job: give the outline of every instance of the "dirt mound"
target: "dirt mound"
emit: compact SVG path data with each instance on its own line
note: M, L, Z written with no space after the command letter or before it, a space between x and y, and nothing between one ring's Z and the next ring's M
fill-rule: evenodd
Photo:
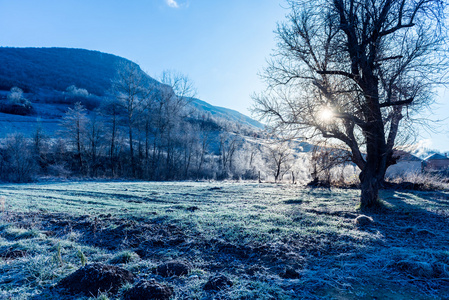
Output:
M278 275L282 278L287 279L296 279L300 278L300 274L293 268L289 266L285 268L284 272L283 272Z
M205 285L203 289L206 290L222 290L227 288L233 286L233 283L227 276L223 275L217 275L210 277L208 281Z
M226 241L219 239L211 239L209 243L209 244L214 246L214 248L218 253L231 254L237 256L241 258L248 258L250 253L252 252L252 249L248 248L243 245L238 245L226 242Z
M168 262L158 266L155 270L155 274L156 273L164 277L177 276L187 275L190 271L191 267L185 263L181 262L173 261L172 262Z
M191 206L185 209L190 212L194 212L200 209L198 208L200 207L195 206Z
M9 259L15 259L27 256L28 252L25 250L10 249L6 249L4 250L0 250L0 258L8 260Z
M82 267L67 277L61 280L57 287L65 289L75 294L82 293L86 295L96 295L102 292L107 292L116 293L121 286L126 283L133 282L135 277L131 272L125 269L114 266L97 263L93 263Z
M124 293L124 299L127 300L153 299L158 300L168 300L172 296L173 292L173 288L159 283L153 279L149 281L142 280L129 290Z
M396 267L400 270L414 277L428 278L432 278L435 277L433 268L431 264L427 262L410 260L401 260L396 263Z

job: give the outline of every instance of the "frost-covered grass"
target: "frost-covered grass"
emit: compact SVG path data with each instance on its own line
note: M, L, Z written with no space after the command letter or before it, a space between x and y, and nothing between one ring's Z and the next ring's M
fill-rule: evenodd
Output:
M142 218L150 220L161 220L183 226L187 230L194 229L212 237L219 235L230 240L241 242L248 235L251 239L270 240L293 234L315 234L332 231L340 233L354 230L353 225L344 224L336 217L329 217L325 215L316 215L315 210L353 210L357 204L358 191L349 190L328 191L324 190L308 190L287 186L264 185L248 183L153 183L116 182L112 183L84 183L5 185L0 189L0 196L4 197L6 205L10 211L32 211L69 213L73 215L99 215L104 214L122 218Z
M449 193L441 191L429 192L382 191L381 198L387 208L384 212L370 214L375 223L365 227L356 226L354 219L362 213L356 210L359 194L357 190L325 189L305 189L297 186L248 183L218 182L69 182L65 183L17 184L0 185L0 195L5 203L0 220L0 298L25 299L52 295L52 286L83 264L83 256L88 262L99 262L121 265L144 279L154 278L175 287L175 299L208 299L212 297L227 299L268 299L335 298L356 299L367 297L414 298L440 296L448 291L449 246L449 229L447 225L449 214ZM155 276L152 271L157 264L170 260L188 261L193 267L190 275L177 279L166 279ZM202 289L209 276L218 273L225 273L234 283L233 287L213 294ZM293 268L299 274L294 278L285 278L281 275L287 268ZM145 241L149 241L148 252L139 253ZM107 295L112 300L121 295Z

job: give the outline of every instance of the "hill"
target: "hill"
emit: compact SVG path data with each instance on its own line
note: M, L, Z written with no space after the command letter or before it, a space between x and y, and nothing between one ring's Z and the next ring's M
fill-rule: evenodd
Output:
M124 58L113 55L100 52L81 49L61 48L8 48L2 47L0 50L0 90L9 90L15 86L19 87L26 92L33 93L37 93L43 89L47 89L59 91L64 91L70 86L75 85L76 87L85 89L90 93L100 96L104 96L111 86L111 81L116 75L118 67L122 64L132 62Z
M74 86L79 89L85 89L93 97L95 102L101 102L103 97L111 90L112 81L116 78L118 69L121 65L132 64L147 80L149 85L158 87L162 84L142 71L139 66L129 60L115 55L83 49L59 48L9 48L1 47L0 52L0 97L6 98L6 93L13 87L18 87L22 89L30 100L35 102L35 115L46 118L49 114L57 118L68 108L57 104L63 104L61 93L65 92L69 87ZM205 111L227 120L258 128L263 128L262 124L234 110L214 106L204 101L192 98L191 105L201 111ZM55 105L40 105L51 102ZM3 115L2 120L9 117Z
M214 115L231 120L235 122L251 126L262 129L265 127L261 123L253 119L234 110L222 107L212 105L204 101L197 99L192 99L191 105L195 107L200 110L209 112Z

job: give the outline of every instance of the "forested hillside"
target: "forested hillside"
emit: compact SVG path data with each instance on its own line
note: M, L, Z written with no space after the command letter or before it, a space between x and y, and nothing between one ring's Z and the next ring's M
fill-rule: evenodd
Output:
M81 49L61 48L6 48L2 47L0 50L0 90L9 90L13 87L19 87L26 92L30 92L35 93L42 89L47 89L60 91L64 91L69 87L73 85L79 88L86 89L89 93L100 96L105 95L111 86L111 81L116 75L117 69L121 64L128 63L133 63L128 60L114 55ZM149 81L156 84L156 81L148 76Z
M4 181L28 181L43 176L58 176L134 178L149 180L209 179L241 178L245 179L270 178L280 180L287 174L294 179L302 176L308 168L302 166L293 168L299 161L298 154L304 145L278 145L266 136L260 123L231 109L217 107L195 98L195 88L188 78L174 72L166 72L158 81L145 74L138 65L126 59L109 54L81 49L51 48L0 48L0 117L2 145L0 153L0 170Z

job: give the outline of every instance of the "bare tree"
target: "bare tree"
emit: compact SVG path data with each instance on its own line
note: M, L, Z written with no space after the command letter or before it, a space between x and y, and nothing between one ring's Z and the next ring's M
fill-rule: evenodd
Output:
M181 131L181 126L185 125L186 119L189 114L187 110L187 105L192 97L196 94L192 81L186 76L173 71L164 71L160 79L163 84L157 91L152 93L152 110L153 112L152 123L154 131L153 154L154 152L153 164L157 164L154 169L159 169L162 163L161 156L164 155L165 159L165 179L170 179L174 177L176 155L175 148L180 145L177 132ZM182 147L187 147L187 145L181 142ZM178 149L185 153L183 149Z
M223 179L227 178L231 173L233 169L233 164L234 156L237 150L241 145L241 140L238 135L232 133L228 133L222 132L219 136L220 165L221 173L219 176L222 180Z
M326 143L322 145L315 145L313 149L310 161L311 165L311 171L312 181L307 185L312 186L330 187L332 180L332 169L339 168L343 171L346 164L350 158L347 150L327 147ZM344 184L344 180L340 179L340 184Z
M86 126L88 121L87 112L85 108L79 102L75 104L74 108L69 108L62 120L60 125L64 128L63 133L64 137L74 146L76 152L75 156L78 163L79 170L82 171L83 169L83 162L84 145L86 138Z
M134 151L134 133L135 125L143 100L148 97L149 89L149 85L148 78L138 65L133 63L128 63L119 67L117 76L113 83L113 88L116 98L121 104L125 108L129 142L129 146L131 166L132 175L136 176L136 165Z
M197 92L193 82L189 77L178 72L170 70L165 70L162 74L160 78L160 82L170 87L173 92L172 99L173 104L174 108L178 110L178 111L182 108L186 106L190 99L196 96Z
M278 49L265 73L269 88L266 93L255 97L255 111L267 119L275 130L288 131L295 137L330 139L346 147L350 152L351 160L361 169L361 208L378 207L378 191L384 180L385 172L391 161L393 150L397 143L397 138L403 131L408 121L412 121L412 114L432 102L432 91L435 85L443 81L447 67L445 15L446 3L441 0L377 0L367 1L345 0L321 0L315 1L289 0L290 11L287 22L279 25L277 31Z
M206 157L209 151L210 144L211 144L214 138L214 131L213 133L214 128L213 123L211 119L210 113L208 114L203 114L197 117L199 122L197 129L199 141L198 144L198 151L196 151L196 176L198 177L203 176L203 169Z
M101 117L99 110L95 110L91 115L89 120L86 125L86 133L88 144L87 150L88 148L89 163L91 175L96 176L98 175L98 169L100 165L101 150L104 144L104 123Z
M268 158L270 163L269 164L273 173L276 182L282 181L282 179L287 172L291 170L293 157L292 154L292 150L288 142L282 142L274 143L271 145L269 145L268 150L269 156Z
M6 141L5 152L5 156L7 169L6 170L6 174L2 174L3 176L7 176L9 180L16 182L27 182L31 181L33 175L35 175L36 167L36 163L31 149L32 149L30 142L21 134L15 134L8 137Z
M120 133L119 126L123 117L125 114L125 109L117 99L113 97L107 99L102 103L101 110L105 118L106 126L106 137L108 141L109 147L109 160L110 164L111 176L115 177L117 170L117 155L119 135Z
M48 160L47 162L47 157L49 150L48 136L45 133L42 127L42 124L40 118L39 119L38 117L35 131L33 135L33 153L35 157L35 159L38 165L41 169L43 169L47 166Z

